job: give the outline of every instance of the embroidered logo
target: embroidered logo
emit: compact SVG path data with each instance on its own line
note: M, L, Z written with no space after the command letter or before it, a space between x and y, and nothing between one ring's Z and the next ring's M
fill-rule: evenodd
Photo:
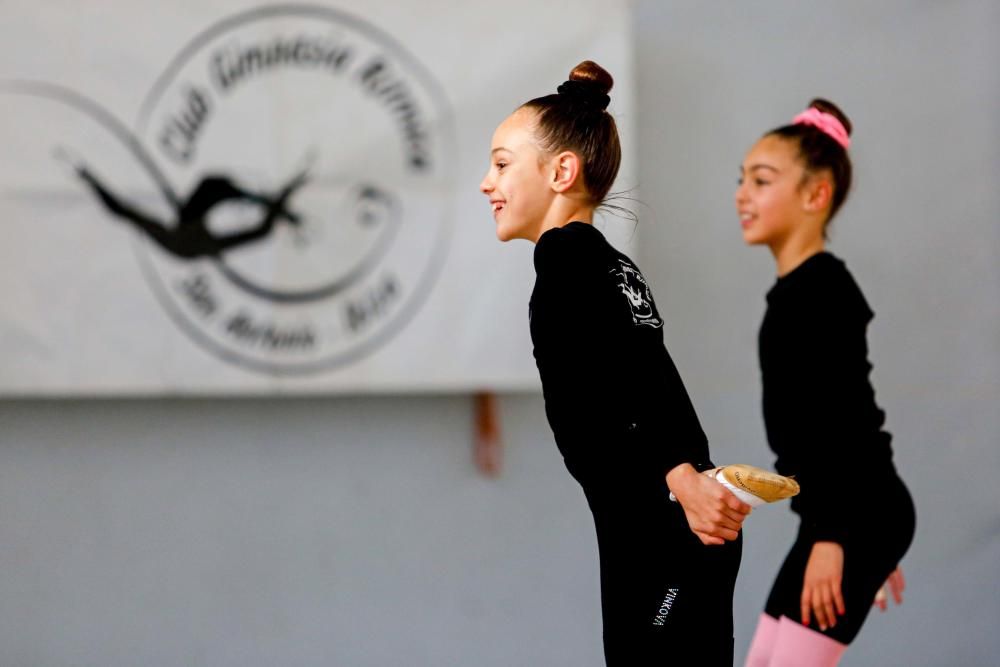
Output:
M633 323L638 326L662 327L663 322L658 316L654 307L651 293L645 279L636 267L623 260L619 260L621 269L610 271L618 281L618 286L628 303L632 315Z
M670 588L667 593L656 615L653 620L652 624L655 626L663 626L675 600L679 592L679 588Z

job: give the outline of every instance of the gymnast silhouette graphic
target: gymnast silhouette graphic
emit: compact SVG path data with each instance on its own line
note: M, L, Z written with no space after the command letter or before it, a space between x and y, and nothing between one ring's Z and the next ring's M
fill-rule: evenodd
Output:
M59 85L38 81L0 79L0 95L11 94L50 100L76 110L102 127L132 155L139 170L145 172L157 186L171 212L167 217L151 212L117 193L101 179L93 168L65 146L56 147L54 157L65 162L110 213L138 230L169 255L186 260L209 258L223 276L239 288L260 298L283 303L302 303L327 298L351 286L373 269L388 250L400 228L401 201L390 189L372 182L357 182L347 192L338 216L354 222L364 233L362 244L348 245L341 251L349 262L347 269L319 278L313 285L294 287L275 285L243 273L226 261L229 251L265 240L283 222L295 227L295 245L312 246L306 226L311 221L317 222L338 211L295 211L290 204L292 198L311 178L319 153L315 150L307 151L304 167L276 192L261 192L246 188L233 175L206 173L186 197L176 191L137 136L110 112L88 97ZM211 213L224 202L249 203L260 207L257 220L244 230L223 232L210 229Z
M171 226L122 199L105 186L87 166L62 152L61 156L68 160L77 174L93 191L110 212L134 226L172 255L186 259L205 257L218 258L231 249L261 240L271 234L278 222L283 220L292 225L301 225L301 217L286 206L290 198L308 179L307 168L296 175L272 197L244 189L227 176L211 175L204 177L186 199L175 203L177 219L175 225ZM223 202L234 200L255 203L264 207L263 217L249 230L216 235L207 226L210 211Z

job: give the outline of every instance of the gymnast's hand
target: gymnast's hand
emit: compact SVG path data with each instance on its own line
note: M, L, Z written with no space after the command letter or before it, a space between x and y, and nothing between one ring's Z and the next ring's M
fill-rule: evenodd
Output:
M736 540L744 519L751 511L751 507L737 498L727 489L709 476L699 473L687 462L670 470L666 477L667 485L682 507L691 530L705 545L720 545L728 541Z
M873 605L878 607L883 613L888 607L886 588L890 591L893 599L897 605L902 604L902 593L905 588L905 582L901 568L897 567L889 576L887 580L877 593Z
M822 632L837 625L837 616L845 614L845 606L842 594L842 586L844 555L843 548L839 543L828 541L818 541L813 546L804 575L803 588L800 601L802 622L808 627L812 614Z

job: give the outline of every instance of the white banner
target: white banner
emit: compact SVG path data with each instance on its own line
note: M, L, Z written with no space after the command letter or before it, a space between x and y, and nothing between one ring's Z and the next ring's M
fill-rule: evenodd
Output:
M478 192L494 127L521 102L554 90L576 63L590 57L616 76L611 105L623 135L625 159L615 190L633 188L632 76L627 2L576 2L571 15L543 3L507 2L500 17L494 5L454 2L263 5L207 0L196 5L49 2L6 9L0 32L0 205L3 242L0 258L0 395L67 395L499 390L533 389L538 385L527 329L527 303L534 277L530 243L498 243L486 199ZM632 224L612 217L599 227L627 251Z

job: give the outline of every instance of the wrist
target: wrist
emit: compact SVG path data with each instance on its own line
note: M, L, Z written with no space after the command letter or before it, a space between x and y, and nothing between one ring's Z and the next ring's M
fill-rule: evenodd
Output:
M672 492L686 485L691 476L699 474L695 468L689 463L683 463L674 467L666 474L665 479L668 487Z

